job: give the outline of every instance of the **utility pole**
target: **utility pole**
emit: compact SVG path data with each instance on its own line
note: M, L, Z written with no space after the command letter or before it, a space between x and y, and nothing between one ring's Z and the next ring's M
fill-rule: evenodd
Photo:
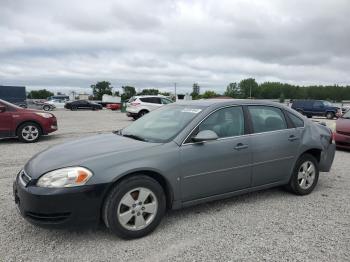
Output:
M177 100L177 92L176 87L177 89L177 84L175 81L174 85L175 97L175 103Z

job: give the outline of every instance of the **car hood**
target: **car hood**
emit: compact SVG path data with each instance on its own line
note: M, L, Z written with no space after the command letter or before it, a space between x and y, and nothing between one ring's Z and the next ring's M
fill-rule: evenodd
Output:
M350 119L340 118L336 121L336 131L350 132Z
M35 179L39 177L43 174L56 169L72 166L86 166L85 164L90 160L94 160L112 155L129 153L136 150L140 150L152 147L158 146L161 144L144 142L124 137L114 134L101 134L77 140L48 148L47 150L43 151L31 158L25 166L24 169L28 175Z

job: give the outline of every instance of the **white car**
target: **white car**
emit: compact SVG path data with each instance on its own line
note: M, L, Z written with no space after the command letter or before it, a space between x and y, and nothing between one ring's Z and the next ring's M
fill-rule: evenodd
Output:
M136 119L166 104L173 103L173 101L163 96L153 96L147 95L149 96L136 96L132 98L128 101L126 109L127 115L127 116L132 117Z
M45 103L43 107L44 110L47 111L54 109L54 108L63 109L67 101L65 100L58 100L52 99L54 100L50 100L46 102ZM50 110L50 105L52 106Z

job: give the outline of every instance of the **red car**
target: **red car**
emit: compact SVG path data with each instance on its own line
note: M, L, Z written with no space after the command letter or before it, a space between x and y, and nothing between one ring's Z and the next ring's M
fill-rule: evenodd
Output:
M350 149L350 110L349 110L339 118L336 122L336 130L334 134L334 139L337 147L341 148Z
M38 141L41 135L46 135L57 130L57 122L56 118L53 114L37 110L25 109L0 99L0 139L3 138L18 137L20 141L28 143L32 143Z
M115 110L120 110L121 109L121 105L117 103L112 103L114 104L107 104L106 107L108 109L110 109L114 111Z

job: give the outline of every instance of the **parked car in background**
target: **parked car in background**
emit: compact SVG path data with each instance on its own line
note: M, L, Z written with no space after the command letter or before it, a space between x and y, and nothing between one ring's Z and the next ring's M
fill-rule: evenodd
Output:
M73 111L74 110L83 109L96 110L100 110L102 109L102 105L86 100L76 100L78 101L67 102L64 107Z
M66 95L53 95L55 96L51 96L46 99L49 101L54 100L69 101L70 99L70 97Z
M55 106L51 104L49 104L45 101L37 100L28 99L27 102L27 108L32 109L48 111L51 111L55 109Z
M328 127L314 123L293 110L277 103L229 99L231 100L201 100L176 103L162 107L146 115L125 128L113 133L93 136L51 147L33 157L18 174L13 188L15 202L24 218L34 224L59 226L64 227L86 223L104 223L110 231L123 238L136 238L144 236L153 231L160 222L167 209L177 209L205 202L222 199L249 192L285 185L293 194L304 195L311 193L317 184L320 172L329 172L334 158L335 146L332 142L332 132Z
M164 105L168 104L173 103L173 101L165 97L161 96L136 96L132 98L127 102L126 113L127 111L127 116L132 117L135 119L139 118L148 113Z
M18 137L19 140L23 142L30 143L38 141L41 136L46 135L57 130L57 122L56 118L53 114L37 110L27 109L22 108L13 104L7 102L3 100L0 100L0 138Z
M331 103L327 101L321 100L294 100L291 107L295 110L302 114L308 116L306 117L311 118L313 116L324 116L328 118L326 119L333 119L334 117L338 117L341 115L341 111L339 107L335 106Z
M334 134L334 139L337 147L341 148L350 149L350 111L348 111L340 117L336 122L336 126Z
M43 107L44 110L47 111L51 110L56 108L61 109L65 108L65 104L69 101L64 100L55 99L51 100L50 100L46 102L45 103ZM51 109L50 107L51 105Z
M121 108L121 104L119 103L114 103L110 104L108 104L107 103L106 108L111 110L113 111L122 109Z

